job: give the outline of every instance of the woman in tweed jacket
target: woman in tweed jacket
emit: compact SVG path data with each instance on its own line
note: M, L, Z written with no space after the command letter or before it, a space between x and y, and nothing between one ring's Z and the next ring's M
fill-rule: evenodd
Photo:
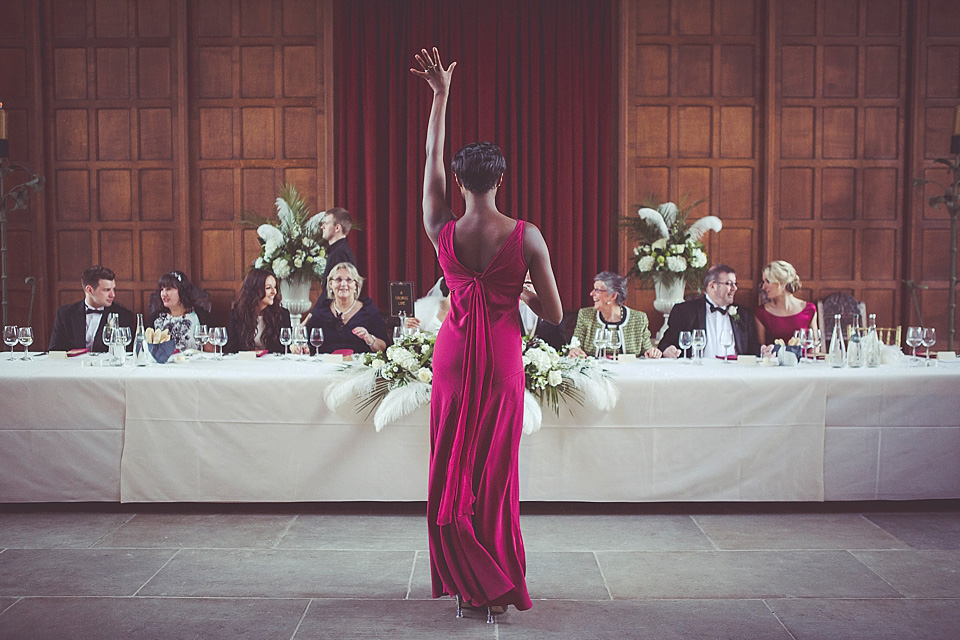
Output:
M579 311L576 326L572 335L580 341L580 347L569 350L571 355L582 356L595 353L594 338L598 329L602 327L616 328L620 335L621 353L642 355L649 358L659 358L663 353L652 344L649 328L648 318L644 312L625 307L626 294L626 278L612 272L606 271L595 275L593 289L590 295L594 302L593 307L584 308Z

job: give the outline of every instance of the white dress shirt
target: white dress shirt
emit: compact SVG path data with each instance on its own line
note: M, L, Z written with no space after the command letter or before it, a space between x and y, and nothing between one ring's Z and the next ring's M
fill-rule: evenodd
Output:
M92 350L97 331L100 325L103 313L86 313L86 327L85 340L86 348ZM94 309L102 312L105 307L96 308L85 304L85 312L89 309Z
M704 358L709 359L713 359L718 356L729 355L736 353L735 347L730 347L725 350L720 340L720 335L722 331L726 330L732 333L733 329L730 317L726 314L718 312L711 312L710 304L716 307L723 308L723 305L717 305L706 295L705 306L706 304L706 325L705 323L707 343L704 349Z

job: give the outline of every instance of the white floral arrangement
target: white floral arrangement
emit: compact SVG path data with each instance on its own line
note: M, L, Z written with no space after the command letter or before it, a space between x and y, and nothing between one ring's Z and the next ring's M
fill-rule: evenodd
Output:
M359 355L356 360L343 368L341 377L326 388L325 399L328 408L334 411L348 405L356 405L359 410L373 411L373 423L378 432L387 424L393 423L429 403L432 389L432 361L436 334L431 332L417 332L403 337L384 351ZM559 404L573 401L583 405L585 401L603 411L610 411L616 404L619 394L608 371L597 360L562 356L552 347L536 338L524 338L522 359L526 378L523 433L534 433L542 424L542 405L546 405L559 415Z
M325 212L310 215L308 205L293 185L287 184L280 189L280 195L276 200L277 224L261 219L257 229L258 239L261 245L261 252L253 267L268 269L279 279L294 277L304 277L316 280L323 276L326 266L326 244L322 237L321 225Z
M630 274L638 277L646 284L650 284L658 274L667 274L682 278L690 285L698 287L706 270L708 259L701 239L707 231L719 232L723 225L717 216L706 216L691 224L686 221L690 213L702 200L687 206L683 198L679 207L671 201L654 206L657 199L651 196L648 200L649 205L639 208L637 217L623 218L622 223L640 243L634 249L635 263L630 270Z

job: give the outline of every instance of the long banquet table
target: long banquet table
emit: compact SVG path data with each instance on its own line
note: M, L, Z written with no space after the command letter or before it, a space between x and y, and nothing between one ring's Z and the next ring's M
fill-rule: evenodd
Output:
M924 368L888 364L873 370L833 370L821 363L772 368L712 362L702 366L667 360L609 364L621 397L615 409L604 413L585 405L562 408L559 417L545 409L542 430L523 437L520 450L521 499L529 501L765 501L898 500L960 497L960 363ZM330 411L323 402L323 391L339 373L338 365L267 357L254 361L197 359L142 368L98 366L103 356L84 356L67 360L0 361L0 502L95 501L129 502L362 501L424 501L429 443L426 408L377 433L366 413Z

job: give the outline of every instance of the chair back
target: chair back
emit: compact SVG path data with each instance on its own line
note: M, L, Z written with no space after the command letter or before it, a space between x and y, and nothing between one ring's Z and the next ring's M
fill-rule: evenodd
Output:
M899 325L893 327L877 327L876 329L878 337L882 344L900 347L901 341L901 326ZM864 327L860 327L860 334L863 336L867 335L868 329ZM848 328L848 340L850 334L852 331L852 326Z
M841 317L841 335L849 336L849 328L852 324L855 316L860 316L860 326L866 325L866 311L865 304L856 300L851 294L844 292L834 292L817 302L818 316L821 332L825 343L829 340L833 333L834 316L839 313Z

